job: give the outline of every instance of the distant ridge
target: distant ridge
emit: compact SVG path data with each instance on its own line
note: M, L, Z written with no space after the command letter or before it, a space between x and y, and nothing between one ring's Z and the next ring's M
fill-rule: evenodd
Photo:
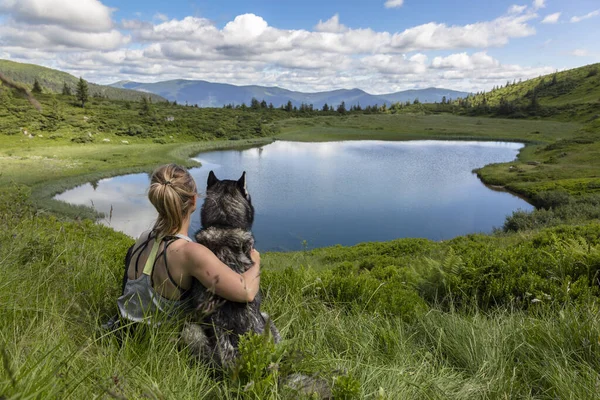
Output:
M316 108L322 108L324 104L336 106L343 101L347 107L355 105L368 106L379 105L418 100L423 103L441 102L444 97L448 100L466 96L470 93L437 88L410 90L380 95L373 95L359 89L342 89L330 91L311 93L293 91L277 87L268 87L253 85L241 86L197 80L179 79L152 83L142 83L131 81L120 81L109 85L114 87L155 93L169 100L181 103L196 104L201 107L219 107L229 104L238 105L244 103L249 106L252 98L274 104L276 108L291 101L293 105L298 107L302 104L311 104Z
M0 60L0 72L5 76L16 82L32 87L36 78L44 89L55 93L61 93L65 82L74 91L77 82L79 78L65 72L33 64L20 63L7 60ZM112 86L100 85L88 82L90 96L100 96L115 100L132 100L139 101L142 96L150 96L153 101L166 101L166 99L158 95L150 93L144 93L126 88L117 88Z

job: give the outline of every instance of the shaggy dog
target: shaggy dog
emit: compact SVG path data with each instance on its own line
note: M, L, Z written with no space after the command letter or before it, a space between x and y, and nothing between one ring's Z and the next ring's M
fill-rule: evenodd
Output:
M249 255L254 245L254 238L250 230L254 219L254 210L246 185L246 173L244 172L239 180L219 180L211 170L207 182L206 198L201 209L202 228L195 235L197 242L207 247L224 263L239 274L246 271L254 264ZM206 337L203 342L202 356L218 367L232 366L238 354L238 344L239 336L251 331L261 334L268 328L277 344L281 339L278 331L267 315L260 311L261 296L259 292L253 301L248 303L239 303L225 300L198 284L193 289L194 302L203 318L201 325Z

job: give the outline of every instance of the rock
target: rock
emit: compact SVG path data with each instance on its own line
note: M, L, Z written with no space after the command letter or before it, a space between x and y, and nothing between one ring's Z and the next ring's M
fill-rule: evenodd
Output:
M106 142L110 142L110 140L111 139L105 138L101 141Z
M121 143L124 144L128 144L130 143L126 140L122 140Z
M332 399L332 393L331 386L327 380L316 376L309 376L298 373L295 373L280 380L280 383L290 388L302 397L307 397L321 399Z

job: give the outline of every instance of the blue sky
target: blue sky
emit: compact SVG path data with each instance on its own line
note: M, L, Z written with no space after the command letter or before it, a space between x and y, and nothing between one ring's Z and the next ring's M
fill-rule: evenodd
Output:
M126 79L146 82L181 78L240 84L273 85L295 90L315 91L357 87L373 94L433 86L472 91L488 89L495 85L600 61L600 0L462 1L417 0L275 1L229 1L85 0L0 0L0 58L33 63L60 69L101 84Z

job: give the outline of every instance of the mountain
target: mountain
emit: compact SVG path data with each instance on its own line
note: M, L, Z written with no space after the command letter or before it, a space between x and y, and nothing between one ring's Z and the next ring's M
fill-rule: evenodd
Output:
M577 104L597 104L600 100L600 62L535 78L520 83L510 83L486 93L480 93L469 98L475 105L485 101L490 106L495 106L503 102L512 102L516 104L526 105L531 102L533 98L543 106L558 107Z
M79 79L76 77L65 72L32 64L21 63L5 60L0 60L0 73L14 81L32 87L35 79L37 79L45 91L50 91L56 93L61 93L65 82L74 91L75 86ZM100 85L88 82L89 92L90 96L101 96L116 100L130 100L139 101L142 96L150 96L154 102L167 100L159 95L151 94L145 94L134 90L103 85Z
M379 95L373 95L359 89L343 89L323 92L309 93L293 91L276 87L268 87L252 85L248 86L239 86L228 84L215 83L199 80L187 80L180 79L153 83L142 83L130 81L122 81L112 84L113 87L137 90L154 93L173 101L175 100L180 103L197 104L202 107L220 107L227 104L238 105L242 103L249 105L252 98L272 104L276 107L283 105L290 101L296 106L303 104L310 104L319 109L325 104L336 106L344 101L347 107L360 104L361 106L390 104L398 102L414 101L417 97L421 103L441 102L443 97L455 99L459 97L466 97L468 93L445 89L431 88L419 90L410 90L401 92Z

